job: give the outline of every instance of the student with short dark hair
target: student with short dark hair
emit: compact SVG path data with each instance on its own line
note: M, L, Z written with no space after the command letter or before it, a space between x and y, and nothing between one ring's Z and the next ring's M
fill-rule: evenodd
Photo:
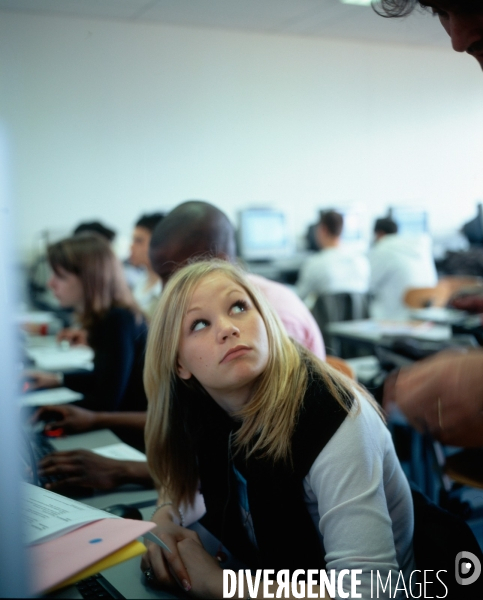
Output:
M369 260L371 268L370 283L371 296L370 313L373 318L394 320L403 320L409 318L409 309L404 303L404 295L408 289L413 288L434 287L437 282L437 274L432 252L431 239L427 234L411 235L399 235L397 225L391 218L381 218L376 220L374 228L375 242L369 253Z
M162 283L160 278L157 273L153 270L149 256L149 248L152 234L157 225L161 222L164 217L164 213L143 214L138 220L135 225L133 233L129 261L131 265L143 269L143 274L136 282L133 288L133 294L137 302L148 318L150 317L154 310L162 290Z
M366 257L356 249L345 246L341 239L343 230L343 215L334 210L321 211L316 233L320 251L307 259L302 266L297 284L297 290L300 296L305 299L311 294L316 295L346 293L364 293L368 291L369 281L369 265Z

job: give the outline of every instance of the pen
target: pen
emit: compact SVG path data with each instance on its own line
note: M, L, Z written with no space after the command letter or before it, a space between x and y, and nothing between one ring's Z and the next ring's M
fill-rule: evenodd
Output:
M151 532L147 532L144 536L145 541L146 539L156 544L165 550L171 553L171 551L169 548L161 539Z

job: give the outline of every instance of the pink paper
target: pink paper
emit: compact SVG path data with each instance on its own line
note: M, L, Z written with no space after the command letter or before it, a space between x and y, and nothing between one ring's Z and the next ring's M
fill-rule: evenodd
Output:
M143 535L148 531L155 527L155 523L128 519L115 519L109 518L90 523L55 539L36 545L27 548L34 574L33 593L39 593L49 589L64 581Z

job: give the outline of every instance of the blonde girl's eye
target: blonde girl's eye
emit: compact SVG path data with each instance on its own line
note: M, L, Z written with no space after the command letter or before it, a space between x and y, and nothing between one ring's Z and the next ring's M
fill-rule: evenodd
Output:
M248 304L247 302L243 300L239 300L233 304L231 309L234 314L236 314L244 312L248 309Z
M205 320L201 319L196 319L192 324L190 328L191 331L200 331L205 328L208 324L209 323Z

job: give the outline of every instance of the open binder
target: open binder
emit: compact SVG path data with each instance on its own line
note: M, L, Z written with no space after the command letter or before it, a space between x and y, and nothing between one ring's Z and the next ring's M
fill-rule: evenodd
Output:
M83 504L50 491L24 483L24 518L28 557L32 568L32 593L37 594L44 593L73 583L116 564L143 553L147 549L137 539L155 527L155 523L121 518Z

